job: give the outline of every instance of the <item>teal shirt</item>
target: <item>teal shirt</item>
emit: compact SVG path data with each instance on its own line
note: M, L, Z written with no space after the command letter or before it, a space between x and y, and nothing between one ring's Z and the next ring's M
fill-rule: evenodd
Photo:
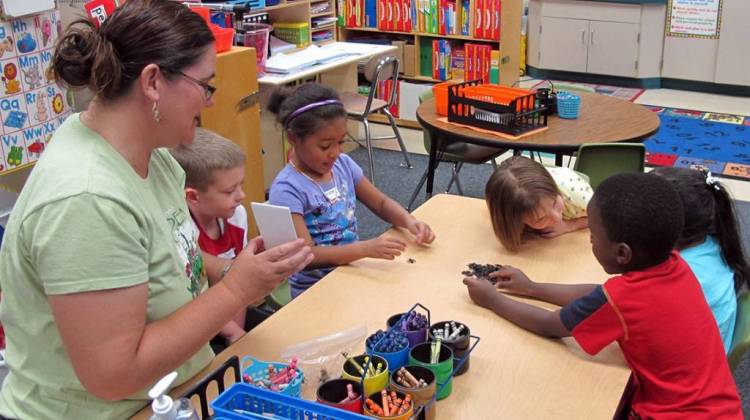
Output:
M6 359L9 370L0 393L0 413L5 417L23 419L109 419L129 417L149 402L143 390L121 401L109 402L98 398L84 388L77 377L64 347L48 302L48 296L121 288L148 283L146 323L165 318L199 294L203 287L202 262L197 243L197 231L191 223L184 196L184 172L166 150L155 150L151 156L147 179L141 178L121 155L99 136L81 123L78 114L73 114L59 127L25 185L9 221L0 254L0 285L2 289L0 316L6 332ZM187 381L209 363L214 355L207 344L178 369L178 384Z
M734 287L734 273L726 263L723 258L719 244L715 237L709 235L702 244L682 250L680 254L688 264L700 283L707 302L710 307L717 322L725 348L725 352L729 351L733 337L737 308L736 293Z

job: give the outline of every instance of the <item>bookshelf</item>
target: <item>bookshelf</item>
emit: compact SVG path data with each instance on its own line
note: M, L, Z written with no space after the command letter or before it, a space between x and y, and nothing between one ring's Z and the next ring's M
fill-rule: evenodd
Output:
M335 41L337 36L335 25L336 12L334 0L282 0L277 4L253 10L245 13L245 15L256 15L267 13L270 23L279 22L303 22L309 24L308 39L308 44L316 44L321 45L326 43ZM315 40L318 35L321 36L326 33L331 35L327 39ZM328 18L330 22L320 25L315 24L320 20Z
M419 84L442 82L428 69L424 68L427 61L421 56L424 49L432 49L433 41L446 40L452 50L464 50L466 44L487 46L494 51L498 51L491 59L493 68L497 69L497 83L509 86L518 82L521 44L521 21L523 10L523 0L499 0L499 39L487 39L480 36L475 26L482 3L492 0L432 0L440 8L452 3L453 9L449 13L453 13L452 25L454 30L430 27L429 32L417 30L425 27L425 21L414 21L404 26L411 26L411 30L394 30L379 28L380 1L393 5L400 0L338 0L337 11L339 16L338 41L372 41L404 43L415 47L406 49L401 45L401 81ZM401 0L403 8L409 7L411 20L419 19L417 10L423 10L430 0ZM397 118L399 125L410 127L420 127L412 118ZM352 26L351 16L347 16L347 7L352 8L362 15ZM457 71L455 78L447 69L445 79L462 81L461 71ZM374 27L371 17L366 15L368 10L375 10ZM466 34L461 34L464 20L467 26ZM367 6L370 1L374 1L376 5L374 9ZM372 121L381 122L378 116L373 116ZM437 20L440 26L442 14ZM467 12L456 11L456 7ZM447 60L452 67L452 59ZM370 28L364 25L370 22ZM435 8L430 11L435 15Z

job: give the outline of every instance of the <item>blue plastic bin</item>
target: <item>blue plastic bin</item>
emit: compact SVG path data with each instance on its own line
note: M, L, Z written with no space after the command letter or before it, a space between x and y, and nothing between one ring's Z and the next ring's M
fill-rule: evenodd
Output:
M359 414L281 394L255 387L242 383L236 383L229 388L213 401L211 405L215 413L215 418L223 418L231 420L262 419L272 418L277 419L316 420L365 420L370 418Z
M580 107L580 96L566 91L561 91L557 93L557 110L560 118L569 119L573 119L578 118Z

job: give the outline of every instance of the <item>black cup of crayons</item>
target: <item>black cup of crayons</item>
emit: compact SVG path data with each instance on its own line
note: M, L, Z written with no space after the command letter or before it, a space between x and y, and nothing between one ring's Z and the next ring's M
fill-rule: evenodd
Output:
M461 368L456 372L454 376L458 376L468 371L470 363L469 349L470 347L470 330L468 326L462 323L455 321L441 321L433 324L429 329L429 340L433 341L439 337L444 344L452 349L454 358L454 366L458 366L463 361Z

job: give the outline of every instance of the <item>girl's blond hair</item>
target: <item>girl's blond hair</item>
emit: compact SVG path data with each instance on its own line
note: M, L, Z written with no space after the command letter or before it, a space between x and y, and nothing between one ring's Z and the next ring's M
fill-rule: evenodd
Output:
M516 251L520 247L525 225L522 218L535 210L541 198L548 197L556 197L559 193L556 183L550 174L540 163L521 156L514 156L504 161L491 176L485 187L485 196L495 234L505 248L511 251Z

